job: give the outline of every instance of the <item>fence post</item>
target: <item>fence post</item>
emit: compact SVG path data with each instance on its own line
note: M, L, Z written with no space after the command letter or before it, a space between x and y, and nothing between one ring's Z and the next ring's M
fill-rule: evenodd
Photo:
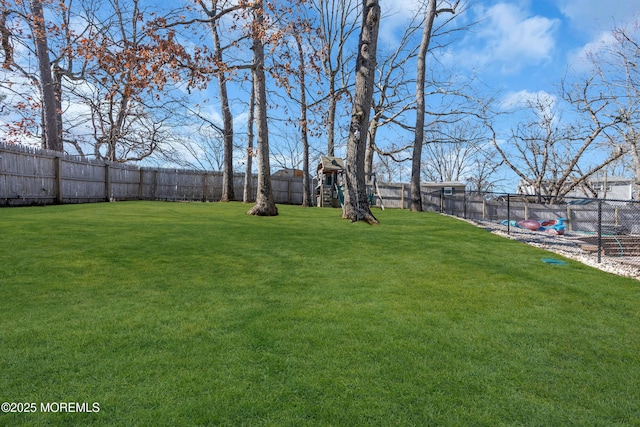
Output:
M507 234L510 234L510 222L511 224L510 215L510 194L507 194Z
M598 246L598 253L597 262L599 263L601 262L602 240L602 200L600 200L598 204L598 217L597 232L598 238L597 236Z
M110 201L111 189L110 169L110 165L109 164L105 164L104 169L105 167L105 199L108 203Z
M138 171L139 171L139 179L138 198L139 200L143 200L143 195L144 195L143 191L144 179L143 173L144 173L143 169L140 168Z
M55 189L56 203L61 204L63 203L63 196L62 192L63 188L62 183L62 157L56 156L54 159L55 184Z
M202 179L202 195L203 193L202 201L205 202L207 201L207 173L206 170L203 174Z
M405 207L405 184L401 184L401 209L404 209ZM421 192L421 198L422 196L422 190Z
M466 190L463 194L463 218L466 219L467 219L467 194Z
M152 200L156 200L157 199L156 194L157 194L158 174L158 170L154 170L153 173L153 177L152 196Z

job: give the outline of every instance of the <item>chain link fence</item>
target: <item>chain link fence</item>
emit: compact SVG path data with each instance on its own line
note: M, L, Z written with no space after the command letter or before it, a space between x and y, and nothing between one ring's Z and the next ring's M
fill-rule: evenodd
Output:
M548 196L534 196L518 194L492 193L469 193L448 195L441 191L423 195L423 209L438 212L480 222L488 222L503 229L508 233L527 231L555 237L561 245L571 244L595 258L600 263L604 257L614 258L619 262L640 266L640 201L578 198L567 197L557 200Z

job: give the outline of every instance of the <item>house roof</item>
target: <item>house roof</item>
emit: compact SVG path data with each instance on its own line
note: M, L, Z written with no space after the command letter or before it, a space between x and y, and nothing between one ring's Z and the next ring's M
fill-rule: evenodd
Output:
M632 182L633 178L622 177L618 176L609 176L611 177L600 178L602 177L594 178L593 178L588 181L592 184L598 183L599 184L606 182L610 184L628 184Z

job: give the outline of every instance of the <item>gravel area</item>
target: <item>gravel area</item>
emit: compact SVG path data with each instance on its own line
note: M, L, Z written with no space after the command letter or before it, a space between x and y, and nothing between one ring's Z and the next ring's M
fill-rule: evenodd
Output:
M598 264L597 253L585 251L582 247L586 244L578 239L582 236L575 233L567 233L561 236L556 236L541 232L514 227L510 227L509 234L507 234L507 227L498 223L488 221L470 220L454 217L485 229L494 234L547 250L590 266L610 273L640 280L640 260L636 257L623 258L603 256Z

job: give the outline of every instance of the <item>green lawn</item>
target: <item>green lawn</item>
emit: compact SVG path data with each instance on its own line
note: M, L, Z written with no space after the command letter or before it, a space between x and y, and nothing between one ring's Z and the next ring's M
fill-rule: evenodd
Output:
M607 274L570 260L564 265L544 264L540 258L558 256L489 233L461 221L433 214L391 210L374 212L383 224L378 227L341 220L339 210L279 206L280 216L271 218L247 216L248 204L121 202L117 203L0 209L0 402L37 403L37 413L0 413L0 425L202 425L303 426L477 425L594 426L640 425L640 282ZM98 402L99 413L41 413L40 403Z

